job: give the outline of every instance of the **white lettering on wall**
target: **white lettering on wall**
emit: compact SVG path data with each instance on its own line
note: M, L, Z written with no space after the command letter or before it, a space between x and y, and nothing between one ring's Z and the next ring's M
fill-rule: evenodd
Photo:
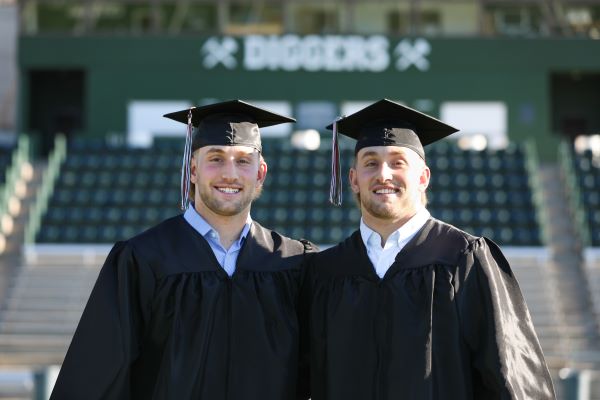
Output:
M230 69L237 67L237 51L243 49L240 62L245 70L254 71L268 70L281 71L377 72L385 71L392 65L392 56L395 56L395 67L402 72L412 66L421 71L429 70L429 61L427 57L432 50L428 41L424 39L411 40L407 39L400 41L391 54L389 40L386 36L376 35L366 37L357 35L341 36L337 35L323 36L315 35L301 36L289 34L280 36L249 35L239 39L241 43L230 37L220 38L212 37L205 42L202 49L204 67L210 69L220 66Z
M313 71L366 71L379 72L389 67L388 39L382 36L363 37L357 36L320 36L312 35L301 37L295 35L273 36L264 36L252 35L244 38L244 52L243 65L248 70L273 70L296 71L300 70Z

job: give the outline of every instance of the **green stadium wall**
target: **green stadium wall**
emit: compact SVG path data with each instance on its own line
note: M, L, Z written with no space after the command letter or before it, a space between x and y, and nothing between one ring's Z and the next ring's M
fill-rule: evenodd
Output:
M511 140L535 139L542 160L553 160L560 136L553 126L553 102L551 84L553 74L600 74L600 41L583 39L434 39L344 36L325 36L303 37L286 35L277 37L132 37L90 37L24 36L19 39L19 58L20 81L18 125L20 130L36 135L30 124L30 72L41 70L84 70L83 118L86 124L79 134L94 137L110 134L124 134L127 128L127 103L132 100L185 100L194 103L206 98L224 99L237 98L257 100L286 100L295 103L305 100L325 100L334 102L376 100L384 97L401 100L411 106L426 98L432 106L427 112L438 115L440 103L446 101L504 101L508 108L508 133ZM302 43L307 48L328 53L329 62L307 64L291 50L283 60L274 58L266 66L248 65L247 40L275 42L281 46ZM214 68L207 57L206 45L211 40L219 45L228 44L238 51L220 55L228 62L217 62ZM397 68L398 49L403 40L412 47L414 62L405 68ZM353 53L347 48L361 48L364 52ZM416 65L420 55L425 64Z

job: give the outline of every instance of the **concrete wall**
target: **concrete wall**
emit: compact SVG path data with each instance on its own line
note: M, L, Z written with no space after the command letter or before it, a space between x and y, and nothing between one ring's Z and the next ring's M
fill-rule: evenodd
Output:
M16 57L17 35L17 8L16 4L9 5L0 2L0 132L13 130L15 123L15 106L17 91Z

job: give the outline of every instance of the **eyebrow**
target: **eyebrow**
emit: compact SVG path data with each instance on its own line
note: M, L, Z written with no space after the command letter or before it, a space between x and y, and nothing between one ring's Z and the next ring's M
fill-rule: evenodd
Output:
M379 153L375 151L367 151L362 154L361 158L369 157L374 156L380 156L380 153ZM388 153L388 155L392 155L394 156L398 155L402 156L406 156L406 152L402 150L393 150Z
M220 149L216 148L211 148L207 150L207 154L210 153L224 153L224 151Z
M206 154L216 153L221 154L225 154L225 151L222 149L213 147L208 149ZM254 154L255 150L253 149L248 152L245 152L241 150L236 151L234 155L239 156L240 154L243 156L250 156Z
M374 151L365 151L360 158L362 158L374 156L378 156L380 154Z

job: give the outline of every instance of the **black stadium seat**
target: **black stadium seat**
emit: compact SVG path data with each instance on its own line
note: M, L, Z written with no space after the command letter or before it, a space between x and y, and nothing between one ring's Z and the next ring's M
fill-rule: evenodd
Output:
M158 138L148 150L120 145L114 146L100 140L77 139L72 141L36 239L39 243L110 243L136 234L166 218L179 213L179 187L183 139ZM450 141L443 141L427 148L427 161L433 173L428 198L432 215L479 235L484 234L504 245L539 246L542 242L526 166L526 154L522 146L512 145L505 150L463 151ZM329 144L314 152L293 149L288 140L265 138L263 144L263 150L269 169L263 193L252 206L252 217L258 221L291 236L307 238L317 243L328 244L336 243L357 229L360 215L348 183L347 172L351 166L354 154L353 147L341 148L342 179L344 190L342 207L336 208L328 203L331 161ZM599 184L600 175L590 162L578 160L582 170L593 171L591 177L581 177L583 188ZM596 192L588 192L585 198L597 207L600 199Z
M600 246L600 195L597 188L600 187L600 157L593 155L589 150L582 153L577 153L571 150L573 164L572 166L575 173L575 179L577 184L577 188L580 194L585 220L583 229L587 230L589 234L590 245L594 247Z

